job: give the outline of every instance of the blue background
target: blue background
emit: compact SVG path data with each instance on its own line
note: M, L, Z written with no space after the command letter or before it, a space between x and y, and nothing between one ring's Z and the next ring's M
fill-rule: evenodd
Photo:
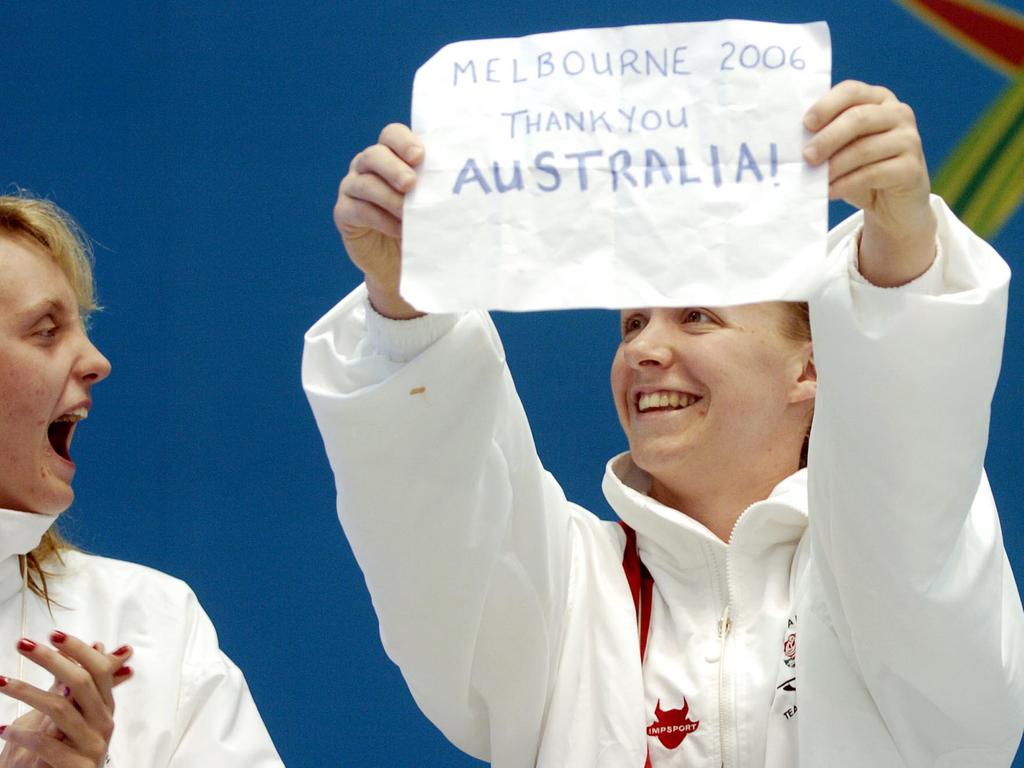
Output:
M4 72L0 89L0 185L18 184L69 209L97 242L97 275L105 311L95 319L94 338L113 363L113 376L96 391L94 414L76 436L77 495L66 529L87 550L141 562L180 576L192 585L219 629L223 646L242 668L287 765L466 766L480 764L460 754L418 713L398 673L383 655L366 589L335 518L333 483L298 377L304 329L359 281L341 249L330 215L338 182L355 152L373 141L386 121L407 121L413 71L443 44L460 39L512 36L564 28L741 17L797 22L825 18L832 28L836 80L851 77L888 85L915 108L933 172L1007 81L892 2L833 0L774 2L686 3L650 0L564 4L541 0L428 3L59 3L39 1L5 5L0 33ZM606 458L624 447L605 382L618 328L611 313L585 311L497 317L543 459L576 502L607 515L598 485ZM1024 577L1024 494L1020 493L1024 302L1020 279L1014 284L1004 370L994 409L988 465L1016 572ZM1013 267L1021 267L1024 213L1018 213L994 242ZM1002 0L1005 6L1024 12L1024 0Z

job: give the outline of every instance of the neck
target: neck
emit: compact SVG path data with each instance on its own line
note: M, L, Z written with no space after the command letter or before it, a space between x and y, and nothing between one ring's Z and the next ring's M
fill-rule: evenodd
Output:
M700 523L722 541L728 543L737 520L749 506L768 497L776 484L767 485L757 490L750 489L748 493L727 492L714 496L693 496L676 493L671 489L655 480L652 484L649 495L664 505L679 511Z
M799 469L799 460L772 467L763 467L761 472L752 472L751 468L736 472L730 477L715 479L705 482L693 482L693 477L708 476L702 473L687 473L675 474L667 480L652 475L652 481L648 495L659 502L688 516L704 526L723 542L729 543L736 522L746 509L756 502L767 499L778 484ZM678 476L684 477L688 482L672 482Z

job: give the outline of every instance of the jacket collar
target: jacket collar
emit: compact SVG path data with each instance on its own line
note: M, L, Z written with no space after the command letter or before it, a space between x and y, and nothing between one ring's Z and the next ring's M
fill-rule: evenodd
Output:
M52 516L4 509L0 509L0 604L18 592L22 585L22 579L17 556L26 554L38 545L43 535L56 521L56 516Z
M648 543L673 552L676 558L685 557L688 552L707 546L726 548L725 544L705 527L688 516L649 497L651 478L647 473L636 466L628 452L615 457L608 462L602 487L607 500L619 517L637 532L641 549ZM761 549L798 540L806 528L807 514L807 473L805 469L792 474L777 485L767 499L756 503L743 513L736 526L730 546L745 549Z

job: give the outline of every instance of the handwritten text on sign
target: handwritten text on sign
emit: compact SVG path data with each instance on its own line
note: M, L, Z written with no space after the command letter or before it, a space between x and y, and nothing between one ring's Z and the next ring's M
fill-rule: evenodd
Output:
M407 198L404 215L402 292L417 308L433 311L480 308L521 310L589 306L722 305L772 299L805 299L812 290L823 254L827 215L825 174L802 163L803 113L830 85L830 49L825 24L788 25L743 21L724 21L559 32L514 39L463 42L446 46L417 72L413 97L413 126L428 150L415 191Z

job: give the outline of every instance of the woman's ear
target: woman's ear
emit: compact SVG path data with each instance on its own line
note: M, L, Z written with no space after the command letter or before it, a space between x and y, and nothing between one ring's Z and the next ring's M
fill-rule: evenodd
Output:
M789 401L793 404L809 401L813 402L816 394L816 387L817 377L813 354L813 347L811 342L807 342L801 345L798 361L800 365L800 372L791 390Z

